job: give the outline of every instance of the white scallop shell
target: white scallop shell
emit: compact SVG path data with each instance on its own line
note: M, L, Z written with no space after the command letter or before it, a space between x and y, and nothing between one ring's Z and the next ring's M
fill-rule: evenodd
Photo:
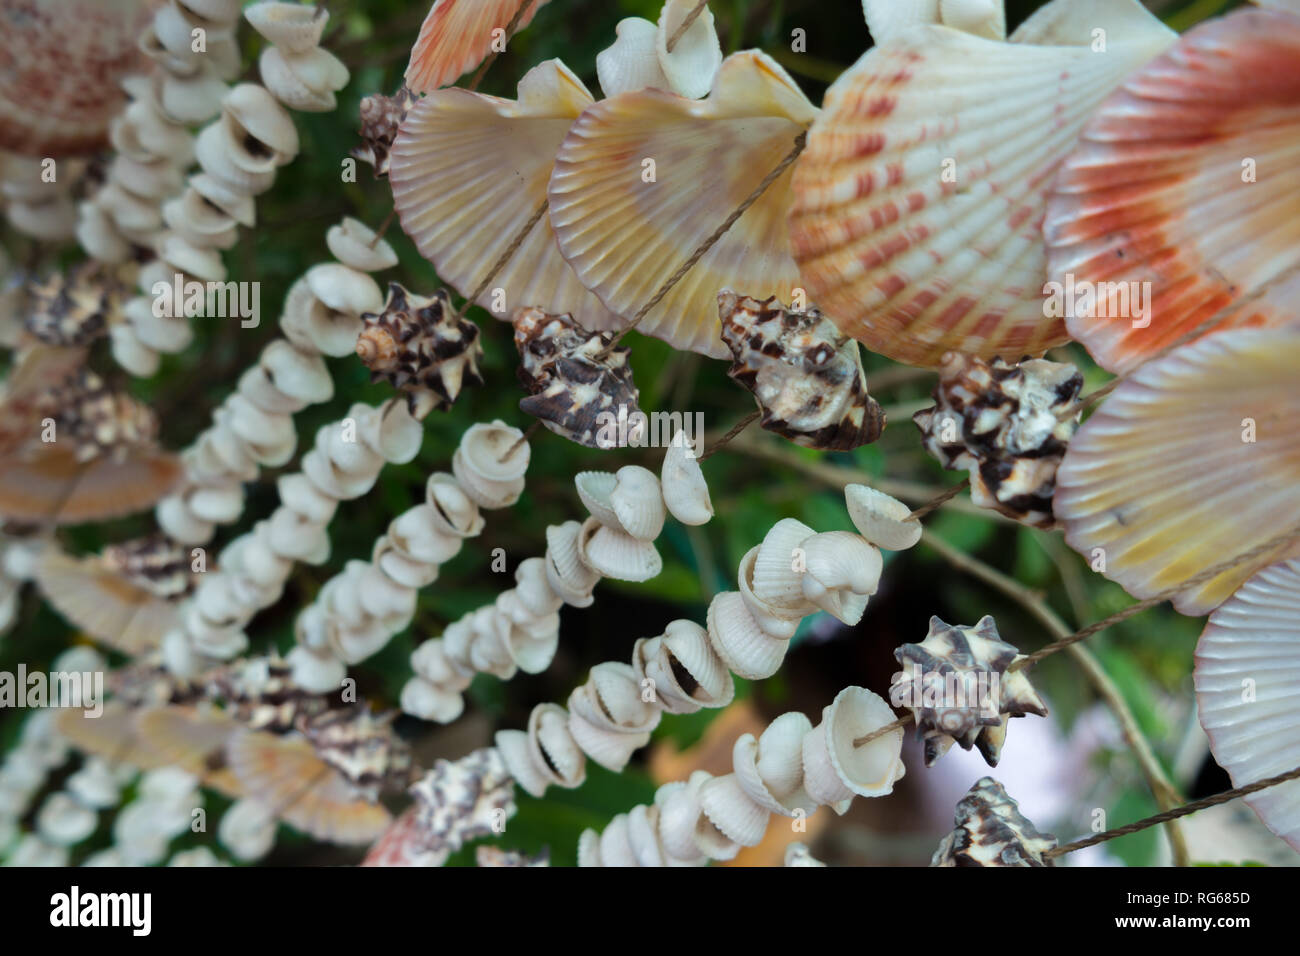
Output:
M919 541L922 533L922 526L919 520L907 518L912 511L905 503L863 484L848 484L845 488L845 499L850 519L861 535L869 542L884 550L899 551L909 549Z
M616 26L616 39L614 44L597 54L596 65L599 84L606 98L630 91L648 88L669 89L669 83L660 66L657 50L658 27L653 23L638 16L622 19Z
M848 532L834 531L814 535L804 542L806 569L802 583L804 597L849 626L858 623L865 610L868 597L876 592L883 567L880 551L859 536Z
M738 569L738 584L742 598L746 607L760 628L770 636L777 639L787 640L793 637L803 616L814 609L810 606L792 610L786 609L779 609L761 600L754 594L752 586L753 568L762 546L755 546L743 557Z
M855 747L853 741L892 723L897 717L883 698L861 687L849 687L839 693L824 713L823 724L829 760L845 787L858 795L872 797L885 795L892 792L894 783L904 775L905 770L901 757L903 730L899 728L863 746Z
M753 564L752 588L756 598L782 611L806 613L812 607L802 591L803 570L797 568L802 564L800 550L802 543L815 533L812 528L794 518L785 518L777 522L765 536Z
M742 846L754 846L761 842L770 819L770 813L768 809L755 803L745 791L734 772L712 779L705 783L700 789L700 802L703 813L729 840Z
M620 468L616 475L617 483L608 497L621 528L634 538L646 542L653 541L661 533L666 516L664 500L659 480L652 472L640 466L632 465Z
M596 518L589 518L583 525L578 540L579 555L583 563L600 575L618 580L640 582L648 580L658 575L662 569L662 559L652 543L639 540L620 530L602 525Z
M789 646L788 641L774 638L761 629L747 608L741 595L736 592L722 592L714 597L707 612L708 632L712 645L727 666L738 676L753 680L770 677L778 670Z
M940 24L939 0L862 0L863 11L874 46L879 47L901 32L921 24Z

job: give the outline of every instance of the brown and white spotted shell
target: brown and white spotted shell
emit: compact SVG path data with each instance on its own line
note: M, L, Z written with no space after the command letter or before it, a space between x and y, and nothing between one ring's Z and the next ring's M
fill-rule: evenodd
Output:
M120 456L133 448L151 446L157 433L158 421L152 410L129 395L111 390L98 375L83 366L70 380L50 391L48 402L56 410L57 442L71 441L77 461L84 462L107 455Z
M602 448L601 436L609 422L641 415L627 347L607 349L615 333L590 331L579 326L570 315L554 315L533 307L520 308L513 317L515 343L521 359L518 377L530 395L519 402L521 410L540 419L549 430L586 447Z
M1054 865L1052 858L1042 855L1057 846L1056 837L1038 831L1032 822L1021 814L1017 805L1000 783L989 776L978 781L957 805L955 815L956 828L944 838L931 861L931 867L1041 867Z
M125 287L113 276L99 271L97 263L88 261L63 273L54 273L43 282L34 282L27 287L27 313L23 323L26 331L39 341L52 346L73 347L85 345L106 334L115 314L120 308Z
M1078 424L1078 413L1073 411L1084 380L1073 365L1032 358L1011 365L996 357L991 362L952 352L945 354L934 395L936 407L916 413L913 419L923 433L924 446L946 468L968 470L973 501L1025 524L1048 529L1056 524L1051 508L1057 470Z
M221 668L206 678L209 695L221 700L225 709L241 723L255 730L284 733L327 710L328 703L322 696L303 687L293 680L291 664L276 655L243 659Z
M885 414L877 402L870 397L857 343L837 330L815 307L799 313L785 307L775 296L763 301L725 290L717 296L722 338L735 358L728 374L754 394L762 411L761 426L805 447L846 451L877 440L885 426Z
M372 372L372 381L385 380L409 395L412 416L423 419L431 410L451 408L465 386L484 384L478 365L482 352L478 327L472 322L457 315L446 292L439 289L432 298L413 294L397 283L390 283L388 297L382 312L362 314L363 327L355 351Z
M110 568L124 575L133 583L161 598L179 598L191 592L196 582L188 550L161 534L154 534L146 537L105 547L102 554L103 561Z
M387 178L392 146L400 125L417 98L407 87L403 86L391 97L375 94L363 98L360 105L361 128L359 132L364 145L351 150L353 157L374 167L376 179Z
M311 743L321 760L338 770L352 785L373 801L377 800L380 792L387 789L403 789L410 783L411 759L409 748L392 730L393 713L377 717L371 714L365 704L349 708L326 711L318 715L300 720L299 728Z

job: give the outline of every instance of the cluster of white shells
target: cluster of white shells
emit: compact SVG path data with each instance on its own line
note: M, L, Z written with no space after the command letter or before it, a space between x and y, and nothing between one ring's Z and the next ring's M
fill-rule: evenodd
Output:
M527 559L516 568L516 586L501 593L496 600L450 624L441 637L426 641L412 653L411 662L415 675L404 687L401 698L402 710L421 718L446 723L458 718L463 708L462 693L476 672L487 672L506 681L518 672L541 673L552 663L559 641L559 608L565 604L579 608L592 605L595 585L605 577L638 583L655 577L663 566L654 544L669 513L685 524L700 525L712 517L712 508L703 474L681 432L667 450L660 477L640 466L625 466L615 473L583 472L575 478L576 491L591 515L585 522L571 521L548 527L546 556Z
M47 709L34 712L23 724L16 746L9 750L0 766L0 858L5 858L9 865L66 865L67 849L48 841L37 832L20 836L20 822L31 804L33 798L44 786L49 775L65 761L69 747L54 727L57 711Z
M877 586L882 563L875 541L888 548L909 547L919 538L919 526L903 504L859 484L845 490L851 517L863 535L840 532L818 533L795 519L782 519L741 563L739 592L722 592L710 603L706 628L687 620L672 621L662 635L636 642L631 665L608 661L592 668L587 682L570 695L567 711L555 704L541 704L532 711L526 731L499 731L494 740L517 782L529 793L540 797L548 786L578 787L585 777L585 755L612 771L621 771L636 750L647 744L663 713L685 713L726 706L735 695L731 672L748 679L763 679L777 672L802 617L824 609L846 623L857 623ZM832 785L819 777L811 784L814 796L833 794ZM888 707L882 724L894 718ZM689 676L689 686L682 686L682 673Z
M237 859L244 862L254 862L266 856L274 845L278 824L276 815L261 803L245 797L234 802L222 816L218 826L217 835L219 842Z
M0 205L8 222L17 232L41 241L51 242L71 238L76 226L76 205L71 194L87 167L83 161L68 159L50 167L43 158L0 152ZM52 182L47 169L53 174Z
M309 405L330 400L334 387L322 355L337 357L352 353L361 327L361 313L382 308L383 292L369 273L393 267L398 260L391 246L358 220L347 218L327 231L326 244L338 261L315 265L291 287L280 323L285 337L268 343L256 364L242 374L236 391L215 411L213 423L182 455L186 475L180 488L157 504L156 517L163 530L178 542L194 545L210 541L217 525L237 521L244 509L242 483L257 479L260 467L281 467L293 456L297 439L291 416Z
M210 54L179 55L170 40L173 30L178 41L189 23L172 24L190 5L222 23L227 13L232 24L239 13L239 0L174 0L160 9L152 30L158 35L163 76L181 65L197 64L197 73L183 87L190 110L171 114L182 120L206 122L209 103L215 97L216 116L196 137L190 148L202 171L178 197L161 204L164 229L152 238L156 259L142 269L137 283L142 294L125 305L125 321L111 329L113 354L121 365L136 375L152 375L162 353L176 353L188 346L193 332L176 302L171 315L160 315L151 290L160 282L171 285L179 274L183 281L224 282L227 274L219 252L235 245L239 226L254 224L254 197L271 188L278 168L292 161L300 148L297 132L288 109L320 112L335 108L334 92L348 83L348 71L337 58L317 46L329 15L325 11L290 3L262 3L249 8L244 15L271 43L259 61L263 84L244 83L227 90L213 71ZM160 197L171 194L173 184L157 170L145 170L139 177L142 187L147 183ZM129 150L149 148L124 135L113 139L120 153L116 162L133 161ZM168 114L167 79L157 92L164 116ZM119 250L102 250L125 256L129 248L123 242Z
M291 660L310 654L312 666L295 667L295 679L309 689L322 692L336 688L348 664L355 664L378 652L392 636L408 626L414 614L418 590L435 582L441 566L458 554L464 540L479 534L485 523L479 509L500 509L514 504L523 490L531 452L521 431L500 421L475 424L465 431L452 460L452 474L437 471L427 479L425 501L398 516L377 541L370 561L354 560L323 586L315 601L301 613L295 625L300 647L289 656Z
M19 538L0 535L0 635L5 634L13 624L17 614L20 592L23 584L34 578L36 558L47 542L43 537Z
M118 813L113 822L113 845L87 858L83 865L112 867L157 865L166 859L171 841L183 833L190 831L195 819L195 811L202 809L204 801L197 777L173 766L146 771L139 779L135 798ZM193 860L185 865L195 865Z
M153 20L140 36L140 48L155 62L152 72L129 77L122 83L131 101L110 127L110 140L115 152L104 186L79 206L75 234L83 247L92 257L111 264L128 261L135 246L152 249L160 259L140 272L140 291L145 294L164 271L170 284L173 273L193 270L207 278L221 267L214 249L224 238L196 217L198 209L209 218L224 216L202 199L216 187L197 176L182 193L184 172L195 159L196 144L190 129L220 116L228 92L226 83L238 74L240 62L234 35L240 8L240 0L169 0L158 7ZM141 296L127 313L127 321L110 329L115 359L134 374L153 374L159 351L178 351L188 340L188 333L153 318L150 298ZM137 330L134 325L141 315L149 317Z
M385 463L405 463L416 457L422 438L422 426L409 415L404 397L377 406L352 405L347 418L320 427L313 448L302 457L301 470L278 478L281 504L271 516L225 547L218 558L218 568L202 575L193 597L181 607L179 627L164 637L163 650L168 669L178 675L191 676L213 661L231 659L247 648L246 625L258 611L278 601L295 562L324 563L331 551L327 529L340 501L357 499L370 491ZM333 685L343 678L342 667L322 633L300 634L300 645L290 654L296 681L307 687L322 687L327 676Z
M903 773L901 728L858 747L854 741L894 721L894 714L885 700L861 687L848 687L823 711L821 722L815 728L806 716L795 711L777 717L757 739L750 733L738 738L733 749L733 772L715 777L703 770L694 772L688 781L668 783L657 790L654 803L616 816L602 834L585 830L579 842L579 866L687 866L734 858L743 846L756 846L764 837L772 814L799 819L825 805L843 814L854 796L886 796Z

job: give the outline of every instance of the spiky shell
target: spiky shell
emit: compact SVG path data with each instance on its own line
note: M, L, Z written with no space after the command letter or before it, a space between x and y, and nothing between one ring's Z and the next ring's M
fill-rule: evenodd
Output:
M1041 867L1054 865L1051 858L1044 858L1042 854L1058 845L1055 836L1041 833L1019 810L1018 805L1007 793L1004 787L991 777L984 777L976 783L957 805L955 816L956 829L943 839L931 862L932 867L989 866Z

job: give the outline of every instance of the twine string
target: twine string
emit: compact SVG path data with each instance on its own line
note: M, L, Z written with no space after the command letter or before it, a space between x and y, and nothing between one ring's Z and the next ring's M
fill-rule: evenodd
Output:
M536 0L524 0L505 28L505 42L506 46L516 33L523 18L529 9L535 4ZM499 55L499 51L494 48L490 52L472 79L467 89L471 91L476 91L488 69Z
M676 45L707 7L708 0L699 0L696 6L690 11L667 41L666 48L669 53L673 52Z

